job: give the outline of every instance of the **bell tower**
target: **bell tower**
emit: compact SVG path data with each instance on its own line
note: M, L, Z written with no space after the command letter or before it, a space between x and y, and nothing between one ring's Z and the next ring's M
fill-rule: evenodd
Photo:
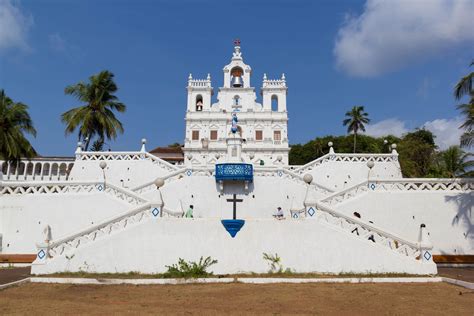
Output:
M251 67L245 64L243 61L240 44L240 40L236 39L234 42L234 50L232 58L231 63L225 66L223 70L224 74L224 88L251 88L250 81L251 71Z
M266 74L264 74L262 87L261 92L263 99L263 111L286 112L287 110L286 104L287 88L286 83L286 79L284 74L282 74L281 79L271 80L267 78Z

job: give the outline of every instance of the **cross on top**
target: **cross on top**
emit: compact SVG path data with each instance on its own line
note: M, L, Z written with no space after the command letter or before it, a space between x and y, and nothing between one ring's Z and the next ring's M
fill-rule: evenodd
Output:
M239 40L238 38L234 40L234 45L236 46L240 46L241 43L240 38Z

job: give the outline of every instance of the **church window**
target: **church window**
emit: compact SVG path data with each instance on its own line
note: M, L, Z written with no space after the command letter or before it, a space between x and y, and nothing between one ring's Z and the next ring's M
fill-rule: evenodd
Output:
M275 131L274 132L274 141L281 141L281 131L277 130Z
M236 96L234 96L233 100L233 104L234 106L238 106L241 105L240 102L240 98L237 94Z
M256 141L262 141L263 139L263 131L261 130L256 130L255 133L255 137Z
M211 130L210 133L210 140L217 140L218 136L218 131L216 130Z
M271 107L272 111L278 111L278 97L276 95L272 95L271 100Z
M199 140L199 131L197 130L193 130L192 133L192 140L194 141Z
M201 95L197 95L196 98L196 111L202 111L203 109L203 99Z

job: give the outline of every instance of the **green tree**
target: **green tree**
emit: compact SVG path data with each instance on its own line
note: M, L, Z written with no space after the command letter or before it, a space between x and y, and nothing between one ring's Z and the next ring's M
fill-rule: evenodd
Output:
M65 93L76 97L82 104L62 114L61 121L66 124L65 135L72 133L78 128L78 140L85 140L85 150L87 150L90 142L95 135L103 141L117 138L117 133L123 133L124 129L122 124L115 116L114 111L122 113L126 111L126 106L120 102L114 94L118 89L113 79L115 75L108 71L103 71L95 75L91 76L88 83L80 82L65 88Z
M452 146L444 151L439 152L434 167L435 172L431 175L438 177L445 177L449 178L462 177L468 175L468 170L474 166L474 161L469 161L470 154L465 152L458 146Z
M35 156L36 152L30 143L26 138L24 134L29 134L35 137L36 135L36 131L28 111L28 106L19 102L15 102L6 95L4 90L2 88L0 91L0 158L9 161L16 162L23 158L30 158Z
M414 132L408 133L402 138L398 145L399 161L401 166L402 172L405 177L413 177L420 178L428 176L432 168L435 157L435 152L436 146L434 141L435 137L430 131L423 129L419 129Z
M368 117L368 113L365 112L363 106L355 106L349 111L345 115L347 118L343 120L343 125L347 127L347 132L350 133L352 132L354 136L354 143L353 152L355 153L356 151L357 135L359 131L365 132L365 125L363 124L367 124L371 121Z
M461 104L457 106L465 118L464 123L460 127L465 131L461 137L461 146L466 147L470 147L474 145L474 93L473 86L474 76L474 72L471 73L461 78L455 87L454 92L455 99L459 101L465 96L469 96L470 98L469 102L465 104ZM474 60L470 65L470 66L474 66Z

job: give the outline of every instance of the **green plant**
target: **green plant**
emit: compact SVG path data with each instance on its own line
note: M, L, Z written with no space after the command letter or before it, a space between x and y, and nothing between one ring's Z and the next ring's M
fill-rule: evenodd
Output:
M0 88L0 159L13 162L18 163L21 158L31 158L35 156L36 152L24 134L28 134L36 138L36 132L31 118L28 112L28 106L20 102L15 102L7 96L4 90Z
M270 267L270 271L269 269L268 273L282 273L283 271L283 266L281 263L281 259L276 252L274 255L265 253L263 253L263 259L267 261Z
M187 262L183 259L179 257L178 263L170 266L165 266L168 270L162 275L166 278L193 278L204 277L212 275L214 273L206 271L209 267L217 263L218 261L209 257L205 258L201 257L199 261L195 262L191 261Z

